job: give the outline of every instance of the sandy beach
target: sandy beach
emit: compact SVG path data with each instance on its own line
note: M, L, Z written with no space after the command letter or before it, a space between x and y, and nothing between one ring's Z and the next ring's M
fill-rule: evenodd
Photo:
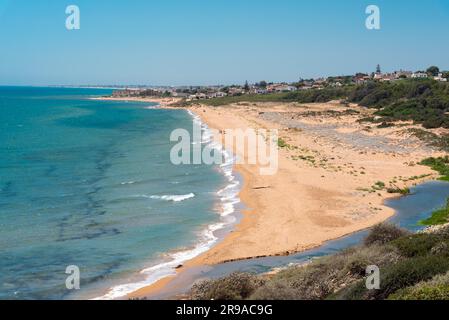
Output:
M234 169L244 177L244 184L239 197L246 207L241 223L222 241L210 250L185 264L178 272L182 272L190 266L211 265L232 261L266 256L287 255L319 246L329 240L335 239L372 226L384 221L393 215L395 211L383 205L386 199L400 195L386 192L388 188L405 188L436 178L437 174L428 168L417 164L426 157L440 155L409 133L409 129L417 128L408 122L393 127L381 128L357 120L371 115L373 111L353 105L344 105L337 102L310 105L263 103L251 104L243 103L217 107L197 105L188 108L200 117L209 127L223 131L231 129L278 129L280 138L286 143L279 151L279 169L276 175L260 175L260 165L236 165ZM166 278L151 286L136 292L129 297L147 297L171 281ZM234 154L246 157L244 150L233 149ZM223 144L222 135L214 137Z

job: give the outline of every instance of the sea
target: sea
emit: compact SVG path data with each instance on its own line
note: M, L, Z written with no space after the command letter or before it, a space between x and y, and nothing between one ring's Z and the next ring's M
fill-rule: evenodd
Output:
M197 115L185 110L163 110L153 103L96 100L91 98L110 95L112 89L26 87L0 87L0 299L119 299L166 276L175 274L177 268L186 261L206 251L220 240L238 219L239 193L241 180L233 171L233 156L212 141L208 128ZM221 151L224 161L221 165L192 164L174 165L170 159L170 152L177 142L169 140L173 130L182 128L192 133L193 125L200 125L203 133L200 143L205 147Z

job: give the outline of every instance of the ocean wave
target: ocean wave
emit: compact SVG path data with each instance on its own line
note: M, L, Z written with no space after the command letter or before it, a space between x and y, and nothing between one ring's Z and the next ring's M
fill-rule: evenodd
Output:
M126 182L122 182L121 185L129 185L134 184L137 182L135 181L128 181Z
M168 201L179 202L196 197L194 193L188 193L190 194L182 195L170 195L154 196L150 196L151 199L158 199Z
M177 267L207 251L220 240L215 234L215 232L230 226L236 222L236 217L233 215L236 210L236 205L240 203L239 195L240 189L240 182L237 180L233 170L235 159L234 155L230 152L224 149L221 145L213 141L212 135L207 125L202 122L199 116L188 110L187 112L192 116L193 120L196 124L201 125L203 135L201 143L206 144L211 148L215 148L221 151L224 159L224 163L219 168L228 181L227 185L216 193L220 200L221 207L220 212L221 221L210 225L200 234L197 245L191 249L170 253L166 261L143 270L139 273L145 276L143 281L116 286L110 289L108 293L93 300L109 300L123 297L142 288L149 286L166 277L176 275L176 271ZM183 201L195 197L193 193L185 195L141 196L147 198L164 200L169 201Z
M211 144L213 141L213 137L212 133L209 128L205 123L203 123L199 115L197 115L191 111L187 110L188 114L192 117L194 125L199 126L201 129L201 141L194 141L193 140L192 145L201 144Z
M190 194L180 195L144 195L146 194L132 196L132 198L143 198L157 200L162 200L166 201L179 202L187 200L195 197L195 193L188 193Z

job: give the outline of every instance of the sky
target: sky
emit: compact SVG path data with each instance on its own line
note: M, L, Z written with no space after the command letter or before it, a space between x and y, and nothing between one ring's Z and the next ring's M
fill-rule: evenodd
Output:
M111 84L184 85L239 84L258 81L294 81L304 78L372 72L379 63L384 71L425 69L432 64L449 71L449 0L195 0L0 0L0 85L104 85ZM381 30L368 30L365 26L367 5L376 5L380 8ZM66 30L66 7L70 5L77 5L80 10L80 30Z

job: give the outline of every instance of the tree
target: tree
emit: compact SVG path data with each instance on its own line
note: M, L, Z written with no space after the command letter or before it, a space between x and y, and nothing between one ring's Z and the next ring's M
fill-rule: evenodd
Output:
M261 88L265 89L267 86L267 82L265 81L261 81L256 85L260 88Z
M443 77L449 80L449 71L445 71L444 73L443 71Z
M381 68L379 64L378 64L376 68L376 72L377 74L381 74Z
M248 82L249 81L246 81L244 86L244 90L247 91L251 90L250 89Z
M426 72L427 72L428 75L433 76L437 76L439 73L439 68L436 66L432 66L428 68Z

